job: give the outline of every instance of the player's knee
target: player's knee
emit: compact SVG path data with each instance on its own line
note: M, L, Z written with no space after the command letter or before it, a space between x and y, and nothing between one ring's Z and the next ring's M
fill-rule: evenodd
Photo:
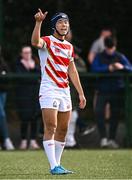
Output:
M65 137L67 132L67 128L68 127L57 130L57 132L56 132L58 136L63 138L64 137Z
M52 126L46 127L45 132L46 133L52 135L54 135L56 132L56 126L54 125L50 125Z

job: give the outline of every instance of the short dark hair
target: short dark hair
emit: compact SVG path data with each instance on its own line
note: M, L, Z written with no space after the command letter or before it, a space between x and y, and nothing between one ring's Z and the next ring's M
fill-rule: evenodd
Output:
M101 29L101 33L103 31L108 31L112 32L112 29L108 27L105 27Z
M31 46L29 45L24 45L21 47L21 51L25 48L31 48Z
M20 47L22 48L19 50L19 54L21 54L22 53L24 48L31 48L32 51L32 49L30 45L24 45Z
M115 37L111 36L110 37L106 37L104 40L104 44L106 48L111 48L115 46L117 46L117 39Z
M111 32L112 36L116 36L115 37L117 36L117 32L115 28L110 26L102 26L104 27L100 28L100 35L103 31L107 31Z

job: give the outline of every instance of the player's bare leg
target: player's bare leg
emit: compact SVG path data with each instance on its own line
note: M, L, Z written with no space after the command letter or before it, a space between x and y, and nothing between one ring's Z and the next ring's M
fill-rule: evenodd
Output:
M63 174L72 173L71 171L66 170L61 166L60 165L60 161L65 144L65 138L67 131L69 121L71 112L70 111L66 112L57 112L57 110L51 109L45 108L47 109L42 109L42 113L44 126L44 138L43 145L50 164L51 170L54 170L54 168L59 167L65 173Z
M71 113L71 111L66 111L68 112L58 112L57 121L57 127L55 135L55 154L56 160L60 168L66 171L67 174L70 174L74 172L67 170L60 165L60 162L62 154L64 149L65 143L65 139L67 132L69 122Z
M48 109L48 108L46 109L42 109L42 113L44 128L44 140L52 140L50 139L54 140L54 138L57 126L57 114L58 114L57 110L53 109Z
M72 111L69 111L65 112L58 112L57 119L57 127L55 135L55 140L58 141L64 142L65 140L66 135L67 131L70 118L71 112Z
M51 169L53 169L58 166L57 161L56 163L55 152L55 145L54 138L57 126L57 110L53 109L51 109L45 108L47 109L42 109L42 114L44 126L44 136L43 145L50 164Z

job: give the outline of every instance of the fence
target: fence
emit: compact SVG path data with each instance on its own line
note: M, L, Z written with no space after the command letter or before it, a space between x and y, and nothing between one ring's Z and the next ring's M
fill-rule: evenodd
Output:
M132 90L132 83L131 85L132 74L127 74L123 73L111 75L109 74L105 74L81 73L80 76L82 84L84 88L85 94L88 102L86 107L85 110L81 111L80 114L81 118L87 122L89 124L90 121L94 121L93 105L94 89L95 80L97 80L97 78L103 78L104 76L108 78L112 76L118 76L123 77L125 84L125 90L124 97L120 97L125 99L125 109L120 109L122 108L118 107L118 113L122 114L123 112L125 115L125 119L121 119L125 125L126 129L125 138L125 145L128 147L132 146ZM16 92L17 86L22 87L26 85L24 84L28 84L30 86L37 83L38 87L40 78L38 75L34 74L26 75L27 74L19 75L14 73L10 73L6 75L0 75L0 84L2 84L7 88L8 92L8 97L6 109L7 109L7 115L10 122L11 113L17 110L16 101L17 98L23 98L18 96ZM77 109L78 107L78 101L77 94L74 89L72 85L71 86L71 90L73 102L73 107ZM28 101L28 96L25 100L25 105Z

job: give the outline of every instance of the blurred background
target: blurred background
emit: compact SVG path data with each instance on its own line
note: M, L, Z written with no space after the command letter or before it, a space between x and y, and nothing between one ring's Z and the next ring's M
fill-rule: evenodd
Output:
M100 78L107 78L108 82L111 77L115 78L115 74L102 74L102 72L91 72L91 64L89 61L89 53L94 41L100 37L102 30L110 31L117 38L118 42L117 48L119 52L123 53L128 59L130 63L129 66L131 66L132 58L131 49L132 45L131 36L132 28L131 24L132 20L132 13L131 8L132 2L129 0L125 1L121 0L99 0L101 1L93 0L43 0L33 1L29 0L25 1L7 0L0 0L0 30L1 62L1 67L0 78L0 86L1 98L6 95L5 102L1 99L2 106L0 115L1 127L0 133L1 139L1 148L8 150L12 150L16 148L25 149L28 147L32 149L38 149L41 147L41 143L43 131L41 119L41 114L37 96L40 82L40 70L37 50L31 48L31 35L35 24L34 16L38 9L41 8L43 12L48 10L48 15L42 27L42 35L50 35L51 31L50 24L50 20L53 14L59 11L67 13L69 16L71 26L72 38L67 39L73 43L75 49L76 57L82 63L77 65L83 87L88 101L87 106L83 112L78 109L78 98L74 88L71 85L71 89L73 102L73 111L72 122L70 126L67 138L67 148L108 148L124 148L132 147L132 115L131 111L132 105L131 73L121 72L116 74L124 83L123 94L120 94L121 103L117 104L116 111L112 111L108 100L104 111L104 115L106 130L109 134L110 119L113 117L112 114L117 114L114 118L119 120L116 135L114 139L115 144L110 146L101 144L101 140L108 138L106 137L100 138L100 131L98 128L94 103L97 104L96 95L96 81ZM33 59L34 65L28 69L24 68L20 62L24 58L28 60ZM117 96L118 92L113 95Z

